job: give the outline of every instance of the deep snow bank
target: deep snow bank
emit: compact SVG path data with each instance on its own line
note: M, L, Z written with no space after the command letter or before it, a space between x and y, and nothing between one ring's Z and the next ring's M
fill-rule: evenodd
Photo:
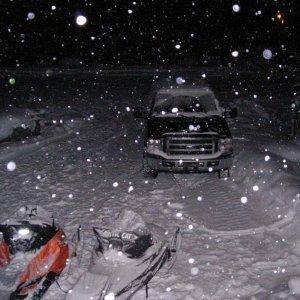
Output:
M233 180L238 187L244 189L244 199L245 205L255 205L260 206L271 219L275 221L279 221L290 216L291 209L293 210L299 199L300 194L299 187L300 178L296 173L297 164L287 160L284 156L275 155L267 151L263 152L255 149L253 150L243 150L236 156L233 169Z
M300 196L300 189L299 185L300 179L300 146L296 143L288 138L287 132L279 130L277 121L273 119L271 114L266 110L264 106L253 101L239 99L236 104L239 108L239 118L232 125L232 129L236 151L232 173L232 179L238 189L244 192L242 201L247 205L259 207L264 211L267 217L266 220L278 221L292 217L295 206Z

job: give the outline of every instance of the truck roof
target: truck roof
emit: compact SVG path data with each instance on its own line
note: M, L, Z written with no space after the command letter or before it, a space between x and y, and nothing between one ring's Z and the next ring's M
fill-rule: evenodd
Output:
M212 91L208 86L204 86L184 85L179 85L177 86L176 86L168 88L164 87L159 89L157 92L158 94L162 94L177 95L195 95L199 96L205 94L212 93Z

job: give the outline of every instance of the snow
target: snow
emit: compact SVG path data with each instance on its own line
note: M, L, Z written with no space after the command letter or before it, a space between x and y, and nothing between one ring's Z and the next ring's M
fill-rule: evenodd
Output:
M299 143L277 138L276 124L269 123L272 118L263 105L253 105L253 94L259 94L258 101L263 97L259 89L250 90L248 97L243 97L242 88L239 95L234 96L239 109L239 118L229 124L232 130L235 154L232 176L226 181L218 179L215 173L197 174L160 174L156 180L146 182L141 173L141 159L143 151L142 134L143 125L126 111L126 107L135 107L137 99L145 99L151 82L146 76L135 79L136 75L131 77L119 75L97 78L89 77L84 88L92 91L101 79L101 87L90 93L88 101L84 95L78 97L77 101L63 92L67 85L78 94L72 80L55 80L57 98L80 111L86 118L80 116L75 123L68 122L71 127L51 127L51 132L29 140L25 144L12 142L0 148L1 219L9 218L13 212L22 205L39 204L55 215L57 221L64 229L69 238L81 224L84 243L86 248L81 256L71 260L70 268L58 280L64 290L71 290L79 275L88 268L90 253L90 230L92 226L106 225L127 209L140 213L156 239L169 237L178 225L183 231L183 241L174 266L166 276L163 269L149 284L149 299L231 299L246 298L268 299L270 290L274 290L283 282L288 289L279 293L291 296L299 290L300 262ZM66 297L54 283L44 298L62 300ZM54 120L59 120L70 111L66 104ZM18 167L12 172L8 172L7 165L12 160ZM145 294L142 290L134 299L144 299ZM132 225L141 224L143 220L132 220ZM78 83L82 81L82 75L74 75ZM99 285L99 278L92 277L91 284L95 278L95 286ZM260 187L257 191L252 190L254 186ZM81 267L75 268L77 260ZM133 216L128 212L127 220ZM117 91L112 87L119 85ZM118 183L117 189L112 185ZM131 91L136 93L133 98ZM137 83L140 89L135 89ZM93 119L87 120L93 114Z
M7 163L7 170L10 171L14 171L16 168L16 163L13 161L11 161Z
M9 81L10 84L13 85L14 85L16 81L15 80L14 78L10 78Z
M115 294L114 293L111 293L107 294L104 298L104 300L114 300L115 298Z
M232 7L233 11L235 12L239 12L240 10L240 6L238 4L234 4Z
M29 12L27 15L28 20L33 20L35 18L35 14L33 12Z
M191 270L191 275L193 276L197 276L199 272L199 268L197 267L192 267Z
M273 54L272 54L271 50L267 49L266 48L263 52L263 57L267 60L271 59Z
M176 79L176 83L179 84L184 84L185 83L185 79L182 77L177 77Z
M87 22L87 18L83 15L79 15L76 17L76 21L77 25L82 26L86 24Z
M235 50L236 51L232 51L231 55L236 58L237 56L238 58L239 52Z
M247 197L243 196L242 198L241 196L241 202L244 204L246 204L248 200Z
M289 286L291 295L300 296L300 277L298 278L293 278L289 280L288 285Z

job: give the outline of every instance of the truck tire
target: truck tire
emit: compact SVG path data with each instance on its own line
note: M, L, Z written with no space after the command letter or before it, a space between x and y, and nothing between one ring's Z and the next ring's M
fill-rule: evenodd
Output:
M41 134L41 127L40 120L37 120L35 126L33 134L36 136Z
M153 169L149 167L146 159L143 159L143 167L142 171L144 178L151 179L155 179L158 175L158 171Z
M224 169L226 170L222 170L218 171L218 177L221 179L225 179L230 177L230 169Z

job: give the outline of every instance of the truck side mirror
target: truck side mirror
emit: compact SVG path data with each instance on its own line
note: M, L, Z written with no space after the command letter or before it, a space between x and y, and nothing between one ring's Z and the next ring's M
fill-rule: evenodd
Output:
M145 108L140 107L136 107L135 109L134 107L134 112L133 114L135 118L144 118L144 119L148 117L149 113L147 109Z
M237 107L233 107L235 108L226 108L223 113L223 116L226 118L236 118L238 116L238 112Z

